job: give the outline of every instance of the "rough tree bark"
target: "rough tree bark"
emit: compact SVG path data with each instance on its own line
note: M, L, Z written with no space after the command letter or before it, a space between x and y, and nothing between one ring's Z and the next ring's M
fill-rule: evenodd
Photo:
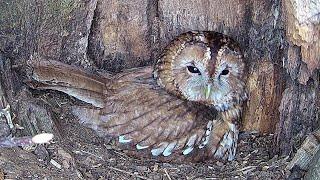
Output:
M58 59L66 63L80 65L86 68L96 68L117 72L123 69L152 64L166 44L177 34L190 30L212 30L222 32L236 39L242 46L247 62L247 84L250 96L243 118L243 130L276 134L275 143L277 152L284 155L290 154L303 140L307 134L311 132L319 126L319 98L320 90L319 86L320 48L320 0L228 0L224 1L214 0L202 0L198 1L190 0L134 0L114 1L90 0L86 1L74 0L4 1L0 2L0 50L7 60L1 63L6 67L1 75L3 88L9 104L13 105L16 98L22 96L18 92L23 86L22 80L27 72L23 67L27 60L33 57L39 56L51 59ZM46 113L44 109L34 108L38 111ZM15 69L13 72L11 66Z
M276 134L276 139L278 150L283 154L290 154L294 146L300 145L307 134L315 130L319 125L320 89L319 84L320 78L319 74L320 62L320 40L320 18L319 14L320 10L320 1L285 0L282 4L282 11L285 12L283 17L285 24L287 46L285 55L283 58L283 66L285 69L288 76L286 79L286 89L283 94L281 105L279 109L280 113L280 121L277 127Z

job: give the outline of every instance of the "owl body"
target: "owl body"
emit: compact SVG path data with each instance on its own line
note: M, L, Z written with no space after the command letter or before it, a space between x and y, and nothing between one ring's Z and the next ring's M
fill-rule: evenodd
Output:
M245 89L243 75L244 64L239 47L228 37L216 32L201 32L197 31L183 34L179 36L168 45L154 67L148 67L131 69L113 76L104 76L91 74L77 68L54 61L43 61L30 63L33 69L29 86L40 89L51 89L64 92L92 105L88 107L72 107L73 114L78 117L83 124L95 130L101 135L115 137L120 144L124 144L133 150L135 155L143 157L148 156L156 157L161 160L180 161L187 159L196 161L212 157L219 159L232 160L235 155L238 136L238 119L240 118L242 102L246 100L247 96Z

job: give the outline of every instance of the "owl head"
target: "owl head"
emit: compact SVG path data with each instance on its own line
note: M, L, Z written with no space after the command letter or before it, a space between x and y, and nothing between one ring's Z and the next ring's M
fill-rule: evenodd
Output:
M155 65L154 76L158 84L169 92L181 98L201 103L206 105L215 107L218 111L225 111L234 106L240 104L247 99L247 94L245 89L244 64L243 56L237 43L229 37L217 32L209 31L192 31L180 35L167 46L158 60Z

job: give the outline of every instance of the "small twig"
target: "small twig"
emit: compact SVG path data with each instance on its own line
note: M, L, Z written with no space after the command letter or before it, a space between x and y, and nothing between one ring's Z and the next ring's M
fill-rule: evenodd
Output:
M165 173L169 180L172 180L169 174L166 169L164 169Z
M122 152L121 152L117 150L114 149L111 151L119 155L121 159L122 158L124 160L129 160L127 159L133 160L137 162L154 162L154 160L150 159L151 160L147 159L143 159L143 160L133 157L131 157Z
M51 158L50 162L52 165L59 169L63 168L61 167L63 166L56 161L52 159Z
M128 172L124 170L113 167L107 167L110 169L120 172L127 174L131 176L134 176L145 180L149 180L149 178L139 175L133 174L135 173Z
M123 159L124 160L126 160L130 158L130 157L125 154L121 152L119 152L116 150L112 151L120 156L119 157Z
M95 157L101 159L99 160L104 160L102 157L97 155L90 152L88 152L83 150L79 151L86 154L88 154Z
M251 171L252 171L258 167L256 166L249 166L245 167L241 169L237 170L237 172L243 172L241 173L246 174Z
M8 138L10 137L1 138L0 141L0 148L4 148L22 146L26 146L36 144L50 143L48 142L53 138L53 134L45 133L41 133L43 134L39 134L33 137L16 137Z
M4 115L6 119L10 129L12 130L14 127L12 120L12 118L10 112L10 106L9 104L5 107L7 108L1 109L0 110L0 116L3 115Z

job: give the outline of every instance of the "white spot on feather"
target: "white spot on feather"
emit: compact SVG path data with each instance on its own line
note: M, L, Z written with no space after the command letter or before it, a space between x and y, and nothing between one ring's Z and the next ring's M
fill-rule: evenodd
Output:
M168 143L166 142L161 142L158 147L159 148L153 149L152 148L151 152L153 156L157 156L161 154L161 152L162 154L164 150L168 145Z
M165 156L168 156L172 154L172 150L173 150L177 143L176 141L172 142L166 147L167 148L163 151L163 155Z
M195 142L197 138L197 134L195 134L191 136L188 141L186 145L188 147L183 151L183 155L186 155L190 153L194 148L195 147L193 147Z
M213 125L213 121L209 121L207 124L207 128L205 133L205 137L202 138L202 141L200 145L199 146L200 149L204 147L206 147L204 146L208 143L212 129Z
M186 155L190 153L191 151L192 153L193 147L194 146L190 147L189 147L183 151L183 155Z
M188 141L186 145L190 147L191 146L193 146L196 140L197 136L197 134L195 134L191 136Z
M123 135L119 136L119 142L122 143L128 143L132 141L132 139L125 139L125 137L126 136Z
M207 124L207 128L210 132L212 128L212 125L213 121L209 121Z
M204 146L208 143L209 139L209 136L206 136L203 140L203 141L199 146L200 150L201 149L204 147L206 147Z
M136 148L139 150L145 149L149 147L150 146L142 146L138 144L136 144Z
M235 132L236 130L236 126L232 123L228 123L228 125L231 131Z
M211 131L210 130L206 130L205 135L208 136L210 135Z

